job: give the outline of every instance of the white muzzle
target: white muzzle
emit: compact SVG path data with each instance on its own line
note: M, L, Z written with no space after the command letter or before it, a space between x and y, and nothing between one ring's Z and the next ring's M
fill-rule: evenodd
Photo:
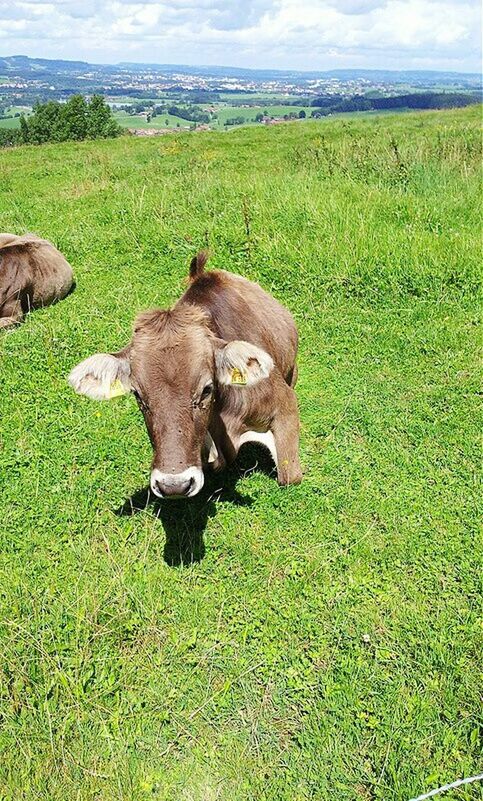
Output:
M164 473L156 468L152 470L150 484L152 493L160 498L186 498L195 496L201 489L204 483L204 477L202 469L198 467L191 467L179 473Z

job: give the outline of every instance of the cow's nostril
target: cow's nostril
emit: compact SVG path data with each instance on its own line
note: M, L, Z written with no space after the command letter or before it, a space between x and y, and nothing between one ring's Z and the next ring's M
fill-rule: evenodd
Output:
M167 473L162 473L156 469L153 470L151 477L151 488L155 495L162 498L190 497L198 491L203 485L203 475L200 469L196 468L190 468L177 474Z
M161 480L156 481L156 488L162 497L176 496L180 497L188 494L195 483L195 479L192 477L182 482Z

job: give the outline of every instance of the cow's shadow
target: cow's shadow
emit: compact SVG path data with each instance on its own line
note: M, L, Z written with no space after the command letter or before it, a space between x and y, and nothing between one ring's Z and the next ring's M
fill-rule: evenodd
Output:
M239 480L253 472L261 472L272 477L276 477L276 471L268 451L264 447L252 443L248 443L242 447L234 465L221 473L206 473L204 486L198 495L192 499L166 500L156 498L147 487L137 490L114 512L118 516L131 516L141 513L147 513L160 520L165 532L164 559L169 566L180 566L200 562L205 554L204 533L209 518L216 516L218 503L229 503L236 506L251 506L253 502L252 498L239 492L236 487Z

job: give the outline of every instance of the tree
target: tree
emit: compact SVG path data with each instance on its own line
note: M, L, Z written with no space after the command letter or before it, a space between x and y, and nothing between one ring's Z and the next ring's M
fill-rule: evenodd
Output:
M93 95L88 106L87 117L87 136L90 138L108 138L118 136L122 130L114 118L111 110L101 95Z
M63 139L82 140L86 138L88 134L88 107L85 98L81 95L73 95L63 107L61 125Z
M28 142L35 144L41 144L50 141L60 141L67 138L63 129L62 118L62 108L61 104L55 101L50 101L44 104L35 104L32 115L25 121L28 127Z
M21 115L20 120L20 136L22 143L29 143L29 130L27 121L24 115Z
M6 129L0 128L0 148L5 147L11 147L23 143L21 136L21 132L17 129Z
M255 121L259 122L263 121L264 115L264 114L260 112L260 113L257 114L255 118Z
M306 114L305 110L301 109L298 115L299 119L304 119L306 118Z
M110 108L101 96L93 96L89 104L81 95L74 95L64 104L52 101L34 106L33 113L27 119L24 115L20 115L20 129L18 133L18 139L24 143L41 144L45 142L55 142L69 140L81 140L87 138L102 138L116 136L121 132L121 128L114 119Z
M225 126L240 125L245 123L245 117L243 116L239 116L235 117L226 119L225 124Z

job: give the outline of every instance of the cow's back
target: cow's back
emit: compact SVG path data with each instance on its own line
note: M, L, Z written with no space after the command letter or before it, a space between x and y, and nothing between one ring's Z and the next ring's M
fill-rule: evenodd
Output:
M227 341L236 340L245 340L259 346L270 354L287 381L292 381L297 352L298 340L296 325L289 311L258 285L240 276L223 271L210 271L203 273L195 279L178 303L188 303L200 306L209 312L212 322L211 327L216 336Z
M24 303L25 297L31 285L31 273L29 260L25 248L20 248L15 247L18 237L8 234L0 234L0 317L4 306L10 305L12 301Z
M9 298L17 297L21 300L23 310L44 306L65 297L71 289L73 282L73 274L72 269L62 254L48 241L31 234L20 236L9 234L0 234L0 312L2 306Z

